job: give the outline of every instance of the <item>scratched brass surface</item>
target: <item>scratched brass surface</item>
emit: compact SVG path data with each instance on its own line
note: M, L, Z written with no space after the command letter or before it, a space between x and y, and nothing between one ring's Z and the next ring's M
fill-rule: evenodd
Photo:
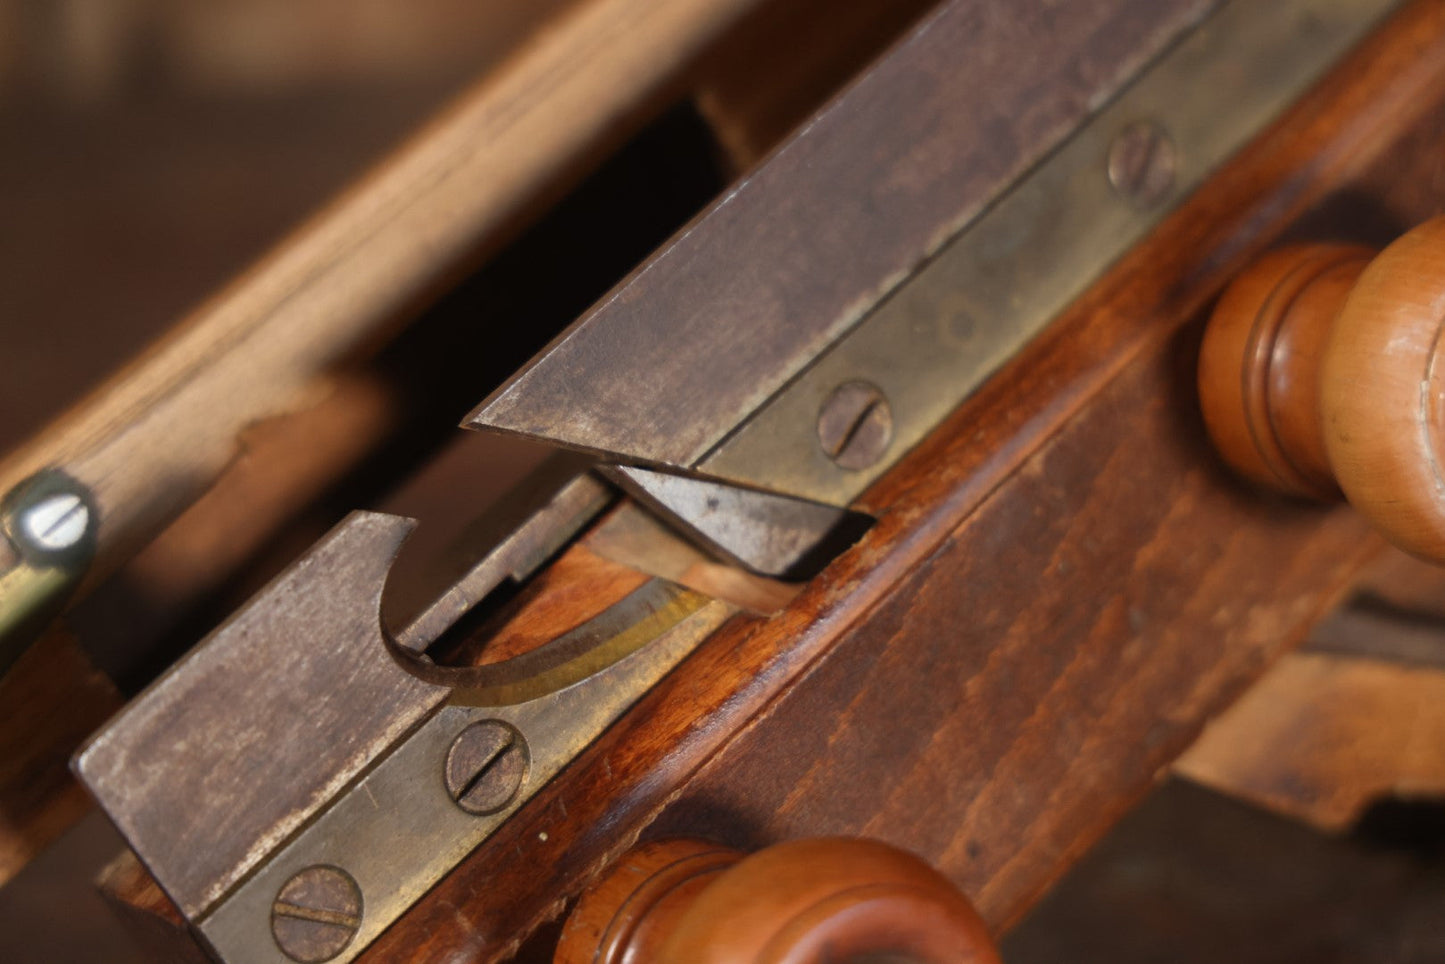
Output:
M535 793L641 695L736 610L732 606L654 579L636 592L646 594L646 605L617 628L615 639L634 652L578 684L519 705L501 707L449 704L427 721L199 922L200 931L222 958L232 964L290 964L270 937L270 908L281 886L300 870L317 865L341 866L358 883L364 903L359 931L333 962L348 962ZM520 792L498 813L477 816L462 810L450 797L443 779L443 767L451 741L469 724L492 719L512 725L525 738L531 758Z

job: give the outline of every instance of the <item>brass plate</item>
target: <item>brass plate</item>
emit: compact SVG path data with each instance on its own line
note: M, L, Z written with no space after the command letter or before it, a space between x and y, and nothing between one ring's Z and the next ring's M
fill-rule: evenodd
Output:
M503 707L479 707L455 702L440 709L196 923L218 957L233 964L294 964L271 939L271 907L282 885L303 869L319 865L343 868L360 890L362 910L359 929L332 963L349 962L462 859L490 835L645 692L733 612L734 607L656 579L637 592L650 594L648 604L618 629L617 637L655 636L635 652L577 684L528 703ZM530 759L519 791L502 810L485 816L467 813L452 800L442 775L452 740L471 723L494 719L513 726L525 739Z
M1051 321L1225 161L1278 116L1399 2L1394 0L1232 0L1144 71L1138 79L864 319L697 465L707 475L837 505L849 503ZM866 468L843 469L825 454L816 436L820 408L836 387L854 380L879 386L892 409L893 435L884 454ZM1114 189L1109 174L1111 145L1124 129L1144 122L1166 131L1176 157L1172 188L1165 186L1152 206L1141 206Z

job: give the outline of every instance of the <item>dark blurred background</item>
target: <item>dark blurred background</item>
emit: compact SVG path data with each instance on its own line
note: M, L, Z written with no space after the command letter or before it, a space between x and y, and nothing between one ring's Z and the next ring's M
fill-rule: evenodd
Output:
M567 0L207 0L0 0L0 360L0 451L12 448L226 281L559 9Z

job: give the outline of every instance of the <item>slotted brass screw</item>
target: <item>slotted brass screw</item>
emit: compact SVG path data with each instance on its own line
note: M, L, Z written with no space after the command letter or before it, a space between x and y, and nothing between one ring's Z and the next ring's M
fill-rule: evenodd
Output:
M51 567L59 566L79 570L87 564L94 549L98 521L90 493L81 483L58 469L45 469L26 479L0 498L0 525L4 530L3 534L23 556L39 565Z
M486 720L469 724L454 740L446 757L444 775L447 790L459 807L469 813L481 816L498 812L513 802L522 785L529 765L529 752L525 739L513 726L499 720Z
M319 865L300 871L282 886L273 902L271 919L273 935L277 945L289 958L302 964L319 964L337 956L348 946L360 928L362 920L362 895L354 879L344 871L333 866Z
M817 435L823 451L841 468L852 470L864 469L878 461L887 449L894 429L891 408L885 395L878 387L866 381L854 380L839 385L825 401L820 411L817 426Z
M85 537L90 525L89 508L77 493L56 493L29 507L19 517L19 527L27 538L47 551L60 551L75 546Z
M1173 191L1177 175L1179 156L1177 147L1167 131L1157 123L1148 120L1131 122L1116 135L1110 147L1107 160L1107 175L1110 183L1119 195L1138 208L1149 209L1163 202Z

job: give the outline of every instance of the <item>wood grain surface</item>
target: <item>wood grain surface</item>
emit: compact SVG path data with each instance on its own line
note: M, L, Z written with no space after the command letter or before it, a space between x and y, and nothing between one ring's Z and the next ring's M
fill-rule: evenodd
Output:
M1445 219L1435 218L1415 228L1388 246L1365 270L1349 294L1330 333L1321 364L1321 416L1330 463L1347 498L1395 544L1427 560L1445 564L1445 444L1440 430L1445 421L1445 372L1441 363L1441 336L1445 329Z
M1445 89L1445 3L1412 3L1120 264L1021 358L968 403L863 500L881 516L870 534L771 620L740 619L727 626L371 947L371 960L404 960L446 953L501 960L645 829L713 833L728 843L762 842L784 834L870 827L943 863L995 927L1007 925L1142 792L1204 722L1305 630L1375 547L1358 519L1262 497L1232 479L1210 452L1189 390L1201 312L1230 276L1296 220L1380 159L1386 182L1436 163L1439 134L1412 139L1409 128L1438 112ZM1416 212L1430 195L1417 189Z
M396 427L401 406L387 385L368 374L327 372L317 374L305 390L244 415L218 408L187 410L162 392L152 400L159 407L169 406L179 419L220 419L204 431L213 432L217 448L199 454L220 459L230 437L221 473L212 485L203 471L186 481L188 491L172 493L179 518L133 559L122 580L113 580L102 587L100 603L87 613L87 628L132 641L158 633L235 573L241 562L274 537L284 523L294 524L297 512L353 467ZM67 640L69 659L52 662L53 677L36 689L29 672L17 684L37 693L72 692L73 719L46 729L53 740L35 741L26 736L34 711L33 699L8 704L17 714L6 718L0 731L8 731L13 720L15 738L24 742L8 757L13 763L0 776L0 811L6 819L0 831L1 881L88 808L87 796L68 778L67 759L84 736L119 706L116 696ZM821 42L803 70L790 61L785 79L774 78L769 87L793 108L791 116L801 116L855 65L885 44L892 35L857 29L863 25L850 19L852 27L845 50L832 49L833 31L812 31ZM538 197L558 189L650 114L653 104L694 81L695 70L689 67L686 80L648 76L667 65L667 58L648 55L641 75L618 87L614 85L588 92L601 103L617 99L619 112L627 96L638 98L637 115L583 118L588 123L606 124L602 143L570 143L563 134L563 147L587 155L574 169L568 169ZM792 6L795 16L780 18L774 15L750 18L723 41L726 49L708 54L705 73L725 72L733 58L755 61L754 50L761 43L779 51L779 36L827 13L816 2ZM192 328L217 329L219 317L254 309L254 318L263 321L269 304L284 315L265 330L273 334L296 314L283 300L269 300L262 286L280 270L273 266L258 269L185 323ZM486 80L454 109L454 117L485 114L484 100L498 110L509 89L519 99L528 73L546 54L579 42L578 25L555 24L552 34L536 40L545 50L519 53L518 59L532 62L509 68L523 78L499 84ZM319 272L330 270L314 238L327 221L355 214L360 201L345 200L289 241L293 256L309 263ZM569 62L580 76L601 61L604 67L627 53L629 43L645 47L656 38L644 32L627 35L620 46ZM518 219L476 225L477 236L462 260L477 258L506 238ZM688 28L695 31L676 52L684 61L715 41L729 21L725 18ZM759 583L731 570L708 566L708 580L726 579L725 594L748 596ZM142 485L147 471L143 460L127 461L125 443L117 441L111 461L123 465L124 486ZM37 462L52 459L68 442L51 434L30 450ZM152 368L145 362L119 379L122 394L133 390ZM379 171L356 194L374 192L376 184L397 186L399 176ZM775 58L747 74L753 82L780 69L780 62ZM364 277L373 258L384 259L387 251L355 252ZM547 91L532 91L544 122L553 103ZM89 416L73 415L70 442L74 441L75 424L89 418L98 425L109 416L93 410ZM198 356L195 370L185 376L203 380L213 359ZM93 353L110 361L115 353L102 339L92 344ZM152 180L162 181L173 169L151 161ZM194 277L190 263L167 262L167 270ZM246 383L244 390L264 395L282 387ZM381 314L357 321L364 327L391 324ZM466 190L487 193L496 187L479 178ZM102 389L87 402L114 408ZM139 413L111 411L118 426ZM796 83L808 88L797 95L780 96ZM300 284L328 285L324 278L310 276ZM136 265L127 263L124 273L134 283ZM690 4L682 6L702 12L717 5ZM786 131L770 125L768 136L778 138ZM127 303L132 312L146 311L144 303ZM305 541L291 531L293 551ZM273 410L287 410L283 417L260 417ZM138 529L130 546L139 545L145 533ZM288 327L283 336L304 335L300 330ZM336 276L349 285L351 275L343 270ZM87 184L88 191L102 193L108 188ZM210 486L188 509L186 501ZM505 138L492 149L506 152ZM531 173L542 179L547 173L540 169ZM116 533L107 522L107 538ZM324 316L329 309L323 304L318 310ZM183 459L197 454L178 452ZM233 415L236 424L223 424ZM762 600L765 609L775 602ZM416 145L412 152L428 150Z
M1445 2L1417 0L1118 266L1020 359L977 395L863 499L880 519L869 535L772 619L738 618L717 634L368 950L367 960L503 959L643 833L704 832L736 845L831 829L870 828L943 864L995 927L1005 927L1134 800L1211 715L1305 631L1378 545L1352 516L1263 497L1232 478L1210 452L1189 388L1202 311L1230 276L1293 223L1369 233L1383 220L1418 219L1434 206L1445 111Z
M1226 462L1250 480L1289 494L1336 502L1341 497L1326 453L1320 409L1321 361L1334 321L1360 272L1376 252L1362 246L1321 243L1293 245L1269 252L1246 268L1229 285L1212 312L1201 343L1198 380L1203 415L1210 437Z

